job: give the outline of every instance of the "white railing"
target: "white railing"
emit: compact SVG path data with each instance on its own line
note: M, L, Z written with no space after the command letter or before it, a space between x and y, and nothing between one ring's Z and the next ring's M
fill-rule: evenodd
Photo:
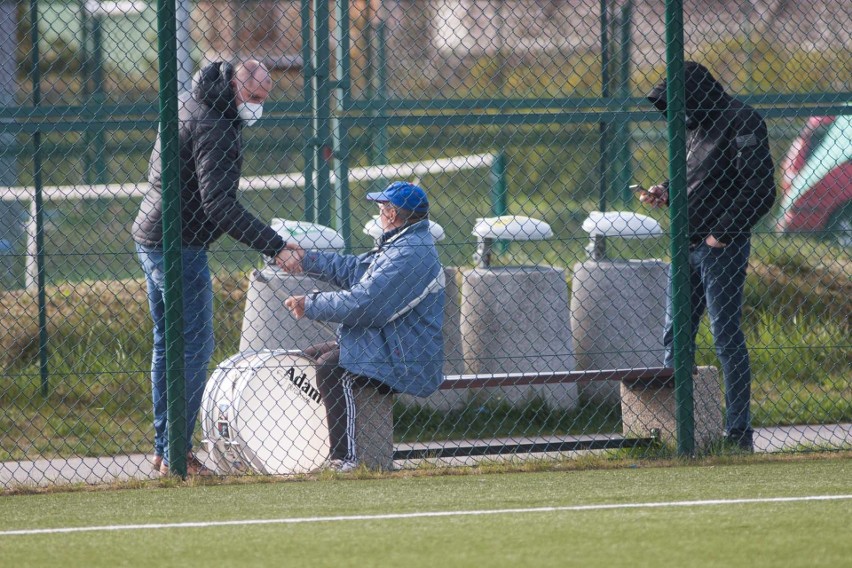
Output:
M347 175L350 182L362 182L381 179L404 179L419 182L420 176L489 167L493 165L496 155L489 153L376 166L352 168ZM43 202L74 200L141 197L147 192L150 186L147 182L113 184L53 186L42 187L42 198ZM26 226L27 240L26 285L28 289L36 286L37 264L35 197L36 188L31 186L0 187L0 201L30 202L30 214ZM246 191L289 189L305 186L305 176L299 173L284 173L264 176L243 177L240 181L239 190ZM332 174L330 183L337 184L337 177Z

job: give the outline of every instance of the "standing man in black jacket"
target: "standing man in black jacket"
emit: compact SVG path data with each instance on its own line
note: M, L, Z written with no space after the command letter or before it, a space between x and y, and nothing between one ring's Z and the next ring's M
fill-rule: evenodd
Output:
M759 219L771 209L775 198L774 167L769 148L767 128L763 118L752 108L732 98L706 68L689 60L684 65L685 78L687 145L687 208L690 244L689 274L691 290L691 331L693 351L699 322L706 308L708 312L717 354L724 372L726 409L726 439L747 451L753 451L753 434L749 411L751 379L749 355L741 325L745 279L750 251L750 232ZM655 207L668 206L668 181L640 192L639 200ZM666 323L664 332L665 366L673 367L672 292L670 279ZM666 80L647 95L658 110L666 112Z
M194 79L192 93L182 93L179 98L179 132L183 291L186 399L186 437L190 451L187 462L188 473L194 475L211 474L191 452L193 432L206 380L206 371L214 349L213 316L213 291L207 257L207 247L224 233L266 255L289 260L285 241L271 228L256 218L238 202L237 195L242 163L242 127L251 125L261 116L262 106L273 85L267 68L258 61L249 60L235 67L225 62L214 63L201 69ZM153 469L164 476L169 472L165 367L165 321L160 138L159 134L149 164L150 189L144 198L132 229L138 255L146 277L149 305L154 324L154 343L152 361L152 388L155 433Z

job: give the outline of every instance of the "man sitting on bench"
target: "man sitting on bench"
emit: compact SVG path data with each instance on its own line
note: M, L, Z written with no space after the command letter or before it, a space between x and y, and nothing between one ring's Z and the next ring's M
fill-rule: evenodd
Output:
M337 341L309 347L304 353L317 362L317 386L327 407L331 450L328 468L341 472L351 471L359 464L355 452L355 412L353 386L372 386L384 394L403 393L425 397L437 390L442 380L443 350L442 328L445 292L444 272L429 228L427 195L422 188L407 182L393 182L383 192L367 193L367 199L379 203L379 220L383 233L372 250L362 255L342 255L337 253L294 249L277 260L279 267L291 273L305 273L319 280L332 283L342 290L331 292L315 292L305 296L291 296L283 303L295 317L338 323Z

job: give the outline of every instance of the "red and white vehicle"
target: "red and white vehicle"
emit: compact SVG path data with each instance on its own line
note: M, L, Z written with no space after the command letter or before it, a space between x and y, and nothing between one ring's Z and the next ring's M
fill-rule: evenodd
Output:
M827 237L846 247L852 246L852 115L811 117L788 151L781 165L781 208L777 228L786 232L805 232Z

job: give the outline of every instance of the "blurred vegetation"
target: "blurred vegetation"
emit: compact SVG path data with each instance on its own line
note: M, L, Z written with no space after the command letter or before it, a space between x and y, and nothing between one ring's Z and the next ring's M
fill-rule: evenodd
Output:
M848 72L852 51L840 47L817 51L797 46L760 40L751 45L744 38L733 38L726 41L707 43L694 53L687 53L686 58L700 62L713 71L731 93L767 94L772 93L786 94L843 91L849 88L848 77L844 79L843 74ZM422 79L416 88L409 90L411 98L424 98L418 93L439 98L487 98L491 97L534 98L592 97L601 95L601 67L599 54L590 52L526 64L522 62L508 66L492 57L483 57L467 64L460 75L464 78L457 87L451 89L442 78L441 83L425 85ZM645 96L665 75L665 61L632 67L630 76L631 96Z
M733 93L751 92L756 94L775 93L806 93L844 91L849 89L849 62L852 58L852 52L841 47L833 47L823 50L806 49L801 46L772 42L764 38L751 41L742 36L723 41L707 43L697 53L690 55L716 72Z
M547 50L540 54L501 54L432 61L410 61L407 67L392 68L387 80L395 97L418 99L438 98L541 98L592 97L600 95L602 70L598 45L592 43L569 50ZM818 50L772 37L733 31L730 36L705 42L686 57L706 64L734 93L802 93L848 91L849 62L852 54L848 48L833 46ZM78 37L71 38L60 31L69 27L78 30L80 16L78 6L52 3L40 12L43 39L39 42L43 97L46 104L74 104L82 94L80 86L85 56L91 68L93 54L83 55ZM105 90L108 102L120 103L155 100L158 84L156 59L152 59L155 49L137 51L135 46L116 43L116 48L134 52L121 54L122 66L110 61L109 53L105 58ZM17 57L20 100L29 99L32 64L32 29L28 3L18 2ZM362 14L353 19L351 59L353 94L356 99L368 96L367 78L371 71L364 18ZM136 43L152 43L156 37L155 13L151 12L132 20L110 23L113 33L126 35ZM629 79L632 96L642 96L664 75L665 62L660 60L633 66ZM276 85L273 95L289 100L301 98L301 92L290 77L282 76L283 83ZM125 38L104 38L118 43Z

